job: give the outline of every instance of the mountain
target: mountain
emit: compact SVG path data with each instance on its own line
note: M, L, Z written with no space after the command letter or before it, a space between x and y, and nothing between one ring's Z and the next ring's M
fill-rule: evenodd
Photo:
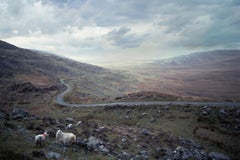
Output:
M145 90L148 90L177 95L182 96L189 97L193 99L203 99L225 101L225 100L236 101L240 101L240 64L239 66L240 58L240 50L215 50L217 51L202 52L181 56L163 60L158 60L153 62L153 63L140 66L131 69L133 74L134 72L141 80L138 84L138 86Z
M10 102L18 101L19 102L24 101L29 101L29 97L42 97L39 99L49 96L53 96L63 88L60 83L60 79L64 79L73 86L73 90L72 95L68 95L67 98L70 102L84 102L84 100L90 101L88 100L94 101L94 100L120 96L132 89L131 88L128 76L124 74L100 67L75 61L44 52L25 49L17 47L4 41L0 41L0 84L1 92L0 97L1 101ZM79 99L79 95L84 95L84 99Z
M2 41L0 41L0 54L1 52L0 59L0 65L1 71L0 69L1 76L5 77L8 75L10 76L17 73L20 74L41 74L46 75L51 77L55 77L59 75L74 75L82 73L83 74L86 72L93 72L91 73L99 72L103 70L103 68L95 66L74 61L64 58L49 54L45 54L38 52L20 48L17 47ZM77 72L74 70L78 69L78 71Z
M158 60L153 63L156 63L162 65L191 65L195 66L206 65L218 64L226 62L231 62L235 61L234 63L240 60L240 50L217 50L213 51L205 52L200 52L187 55L180 56L162 60Z

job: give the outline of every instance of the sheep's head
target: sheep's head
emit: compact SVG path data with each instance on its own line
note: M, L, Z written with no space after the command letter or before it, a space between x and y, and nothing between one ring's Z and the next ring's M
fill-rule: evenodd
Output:
M49 134L46 130L43 135L46 137L50 135Z

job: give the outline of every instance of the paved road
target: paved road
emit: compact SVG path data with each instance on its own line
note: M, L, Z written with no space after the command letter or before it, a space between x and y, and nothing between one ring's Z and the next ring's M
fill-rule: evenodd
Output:
M202 106L213 106L220 107L225 106L240 107L240 102L200 102L182 101L144 101L126 102L118 102L106 103L88 104L72 104L64 101L63 96L72 90L71 86L65 83L63 79L60 79L61 83L67 87L67 89L59 94L57 95L55 103L60 105L68 107L87 107L87 106L92 107L96 107L115 106L136 106L143 105L147 106L158 105L185 105Z

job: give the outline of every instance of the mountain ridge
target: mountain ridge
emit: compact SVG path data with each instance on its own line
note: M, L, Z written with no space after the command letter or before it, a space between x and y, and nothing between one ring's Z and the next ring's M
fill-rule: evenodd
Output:
M39 95L37 91L42 91L41 87L46 89L45 90L51 91L49 88L53 87L55 92L52 95L56 92L61 90L61 86L60 79L66 79L73 87L73 93L66 96L71 102L72 96L77 100L82 99L77 95L89 95L86 97L91 97L94 99L101 99L110 96L120 96L124 94L122 92L126 91L131 88L127 82L128 81L128 77L122 73L113 71L105 68L93 65L75 61L70 59L57 56L52 54L44 53L27 49L20 48L3 41L0 41L0 88L2 89L1 98L8 100L14 98L19 99L18 95L24 99L24 93L20 92L18 89L9 91L8 89L15 86L23 86L22 90L31 92L27 92L26 96L34 96Z
M155 63L163 65L171 65L173 64L180 65L188 63L191 63L191 60L195 60L196 61L192 61L196 64L196 62L206 63L210 63L213 61L218 61L220 60L216 58L226 58L230 56L238 56L236 57L240 58L240 50L212 50L214 51L198 52L192 53L185 55L178 56L161 60L156 60L152 63Z

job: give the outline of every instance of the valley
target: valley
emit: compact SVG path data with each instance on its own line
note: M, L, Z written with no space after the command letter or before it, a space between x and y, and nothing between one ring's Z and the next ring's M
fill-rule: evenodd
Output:
M0 41L0 123L0 159L109 159L239 159L239 137L240 133L239 118L239 68L238 63L239 51L212 51L208 53L195 54L180 58L154 62L126 69L112 70L79 62L47 53L20 48L5 42ZM70 146L65 146L55 141L55 134L58 129L74 133L77 137L77 142ZM34 143L34 136L48 130L50 135L43 147L37 147ZM73 128L68 128L68 124L72 124ZM212 59L213 55L217 56L216 60ZM207 61L202 60L208 55Z
M182 97L190 100L197 101L240 101L239 96L240 98L240 81L236 80L240 78L240 68L239 64L240 60L240 50L221 50L218 51L213 51L200 53L196 53L184 56L176 57L170 59L155 61L155 62L130 68L130 73L135 74L138 78L137 86L143 90L149 90L157 92L165 93Z

